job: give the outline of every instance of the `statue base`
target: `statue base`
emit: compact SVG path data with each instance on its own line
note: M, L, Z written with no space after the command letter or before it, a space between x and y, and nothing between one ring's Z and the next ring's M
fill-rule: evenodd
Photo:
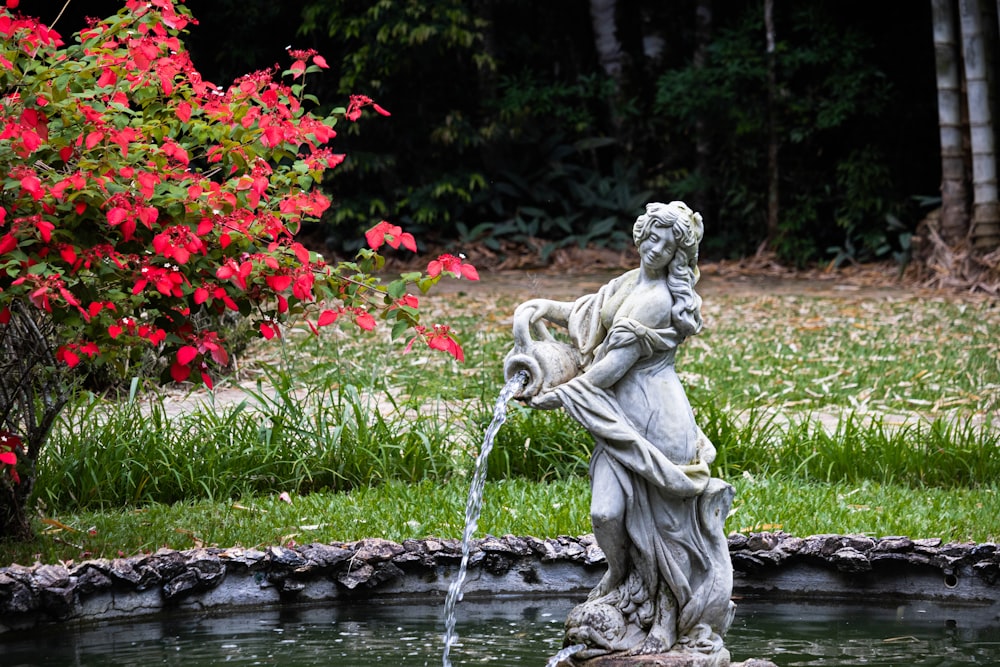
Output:
M583 660L570 659L561 663L556 667L778 667L772 661L755 658L736 663L731 663L729 651L724 649L720 652L709 654L690 652L676 652L660 654L640 655L633 656L618 654L611 654Z

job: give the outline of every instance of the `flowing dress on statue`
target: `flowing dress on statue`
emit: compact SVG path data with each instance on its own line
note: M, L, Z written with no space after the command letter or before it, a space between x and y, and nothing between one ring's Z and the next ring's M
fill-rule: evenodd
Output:
M627 537L625 561L617 571L625 573L614 582L607 576L567 621L567 644L582 640L598 652L622 651L640 653L664 652L678 646L705 653L720 649L722 636L732 621L734 606L731 602L732 570L723 526L733 495L732 486L710 476L709 467L716 451L698 427L673 363L679 336L674 326L654 326L664 318L664 304L651 303L626 309L633 315L621 315L624 291L633 289L637 272L630 272L605 285L598 293L577 299L568 322L569 335L582 357L585 370L615 348L638 344L641 350L638 361L609 389L598 387L579 376L553 389L570 415L587 428L596 440L590 474L611 472L625 495L624 527ZM606 554L615 551L600 543Z

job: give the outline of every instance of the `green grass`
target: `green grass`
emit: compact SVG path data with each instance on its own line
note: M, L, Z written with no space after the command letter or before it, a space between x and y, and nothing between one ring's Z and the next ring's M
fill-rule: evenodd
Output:
M280 347L255 344L241 362L241 379L250 381L241 401L215 404L209 395L177 414L176 395L146 394L111 403L82 393L65 412L40 463L35 509L38 538L27 544L0 544L0 563L133 554L156 549L358 540L362 538L460 537L472 466L502 383L502 359L510 345L509 318L517 301L509 296L490 302L455 296L424 300L429 313L465 333L466 365L422 349L404 355L398 342L337 332L321 338L289 334ZM875 299L789 296L724 296L705 300L706 331L683 346L677 364L702 427L719 449L714 472L736 486L738 495L726 527L731 531L782 530L791 534L856 533L981 541L1000 540L1000 428L988 416L1000 409L1000 338L1000 307L990 301L959 297ZM587 468L592 443L587 433L561 411L534 411L513 403L490 458L484 510L477 534L559 535L589 533Z
M468 490L467 480L458 477L448 482L388 483L344 493L319 492L282 501L275 493L223 502L200 500L168 504L153 503L134 509L66 512L48 523L38 521L39 536L32 543L3 545L1 562L31 563L104 556L134 555L164 547L183 549L204 546L263 548L274 544L345 542L376 536L397 541L428 536L460 539ZM726 527L730 532L782 531L801 536L827 533L937 537L950 541L995 541L1000 492L997 485L976 489L912 488L866 481L859 484L812 482L785 476L755 476L748 473L732 480L738 493ZM542 484L519 478L487 482L478 534L537 536L579 535L589 532L589 488L585 477L574 477Z
M899 485L864 481L855 484L843 482L821 483L788 476L758 477L748 474L732 481L738 493L726 528L732 532L771 531L782 530L790 534L804 536L819 534L863 534L875 537L887 536L934 537L956 542L977 542L996 541L1000 533L997 516L1000 508L1000 485L994 484L979 489L926 487L915 489Z

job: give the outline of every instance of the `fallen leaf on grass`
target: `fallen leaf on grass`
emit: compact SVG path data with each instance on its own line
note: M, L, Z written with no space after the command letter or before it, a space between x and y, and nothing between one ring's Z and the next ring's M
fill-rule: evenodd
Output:
M230 506L234 509L238 510L256 512L267 513L267 511L259 508L245 506L235 502Z
M69 532L79 533L83 531L63 523L55 519L46 518L42 518L41 521L43 523L54 527L60 530L65 530Z

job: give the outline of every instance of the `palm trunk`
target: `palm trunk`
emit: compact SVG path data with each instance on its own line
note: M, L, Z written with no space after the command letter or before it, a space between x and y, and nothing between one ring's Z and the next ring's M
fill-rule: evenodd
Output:
M972 156L973 209L970 230L973 246L985 250L991 250L1000 247L1000 204L998 198L995 139L992 113L990 80L991 76L990 41L994 32L991 20L987 31L983 19L983 7L979 0L959 0L959 9L965 69Z
M950 246L956 245L968 235L969 223L968 188L963 146L961 86L959 68L961 57L956 32L953 0L932 0L933 33L937 74L938 113L939 119L942 170L940 232L942 239Z

